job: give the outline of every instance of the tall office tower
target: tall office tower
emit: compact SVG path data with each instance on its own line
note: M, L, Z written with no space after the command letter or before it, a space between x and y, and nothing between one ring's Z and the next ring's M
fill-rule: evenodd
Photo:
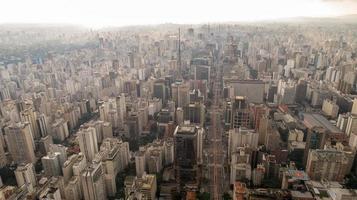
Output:
M98 146L96 132L95 128L91 127L87 127L89 128L81 128L78 132L78 137L81 153L82 151L88 161L92 161L95 155L98 151Z
M310 178L313 180L321 181L322 179L330 181L342 181L347 174L350 173L354 156L350 154L343 151L335 150L326 150L319 149L315 150L310 150L309 153L306 166L306 171Z
M133 52L129 52L128 54L129 66L132 70L135 66L135 61L134 63L135 58L134 57L134 53Z
M135 160L136 172L136 176L140 178L142 177L146 170L146 164L145 151L139 151L135 153Z
M132 113L127 117L126 122L126 124L128 128L129 136L132 139L138 139L141 132L141 129L138 115L136 113Z
M126 114L126 106L125 95L123 92L121 95L116 97L117 110L119 121L119 127L122 128L124 127L124 121Z
M260 121L259 127L258 130L259 136L259 140L258 144L262 145L266 143L267 139L267 138L269 135L269 133L273 132L272 127L272 120L267 117L269 116L263 116Z
M39 130L41 137L44 137L48 135L48 130L49 132L48 127L49 129L46 115L42 114L38 116L36 120L38 128L39 128Z
M73 176L69 181L65 188L65 194L66 200L75 200L82 199L82 195L80 182L80 178L76 176Z
M119 121L120 123L117 111L114 109L111 110L109 110L107 114L107 121L111 123L112 124L114 128L120 128Z
M339 109L338 105L333 101L329 99L325 99L323 102L322 109L324 115L329 117L333 119L337 118Z
M240 148L235 149L229 157L230 171L230 184L234 184L235 181L251 180L251 175L252 171L250 163L251 157L250 159L250 154L249 148L240 147ZM249 152L246 152L247 149Z
M50 147L50 152L55 153L59 153L59 157L60 167L62 167L64 163L67 159L67 150L68 148L60 144L51 144Z
M162 100L162 104L165 105L166 105L168 97L167 90L165 82L165 80L159 80L155 81L155 82L153 86L153 97L154 97L158 98Z
M247 102L250 103L263 103L264 101L264 96L265 84L263 81L259 80L242 80L232 79L228 79L223 81L226 88L232 88L229 97L232 98L236 96L241 96L245 97Z
M59 159L60 153L56 152L54 153L50 152L47 156L42 157L41 160L44 170L46 176L50 177L53 176L57 176L61 175L61 168Z
M268 111L267 107L264 106L266 105L260 104L252 104L249 106L250 111L252 115L253 128L257 131L260 125L260 122L262 117L267 115Z
M68 183L68 181L72 178L73 174L73 166L74 164L77 160L79 156L76 154L71 155L67 160L66 160L62 166L62 171L65 184L66 183Z
M198 89L194 89L190 91L189 95L190 103L202 102L203 103L205 98L204 97L201 93L202 92Z
M357 115L348 115L348 118L346 126L345 132L348 136L352 135L350 134L357 131Z
M8 162L7 159L5 152L5 142L3 133L1 129L0 130L0 168L4 167L7 163Z
M0 90L0 101L4 101L12 99L11 98L9 90L7 87L1 87Z
M351 114L357 115L357 99L356 97L353 101L353 105L351 110Z
M82 125L82 127L87 128L87 127L91 127L95 128L96 132L97 142L100 143L102 142L103 138L103 126L104 122L99 120L94 120L96 121L91 120L93 121L90 121Z
M230 128L232 127L233 123L233 106L231 101L226 101L224 105L224 119L225 127L229 129Z
M31 132L30 124L28 123L16 123L18 124L13 124L5 128L5 134L7 138L9 152L14 162L19 164L22 163L35 163L36 159L34 151L34 141Z
M205 107L203 103L202 103L196 102L198 103L193 103L187 104L184 108L184 120L190 121L190 123L195 124L202 126L203 126L205 119Z
M316 127L316 128L308 130L306 141L304 153L304 157L303 160L305 165L307 162L308 157L309 153L310 150L319 149L323 149L324 146L326 141L326 136L327 134L325 129L324 128Z
M30 125L31 130L34 139L39 139L41 135L40 134L38 126L36 120L36 114L33 110L32 107L30 107L20 112L20 118L22 122L28 122Z
M282 104L293 104L295 103L296 89L296 84L294 81L290 80L286 81L282 80L279 80L278 86L277 97L277 103Z
M202 144L203 130L200 128L193 125L184 124L176 127L174 134L174 140L175 162L175 170L176 178L181 186L183 186L186 184L194 184L192 185L198 184L198 166L202 160Z
M81 151L78 155L78 156L72 167L74 177L75 176L80 176L82 172L86 167L88 162L87 161L85 157Z
M112 124L108 122L104 122L103 125L103 139L109 138L113 138L113 131Z
M190 88L188 84L186 83L180 82L176 82L171 85L172 95L172 99L177 107L182 107L182 108L188 104L189 102L189 90Z
M209 84L210 80L210 71L211 67L206 65L195 65L194 68L195 72L194 70L194 76L195 80L206 80Z
M32 163L28 163L26 164L22 164L18 165L14 173L15 173L15 175L18 187L20 187L25 184L29 191L29 192L33 192L35 191L35 187L37 184L36 178L35 175L35 171L34 167Z
M259 133L255 132L255 130L253 129L247 129L242 127L238 129L237 128L229 130L228 153L228 157L230 157L230 155L234 150L235 152L238 147L243 147L247 146L251 148L256 148L258 147Z
M46 155L50 150L50 145L53 144L52 136L48 135L44 137L41 137L40 141L39 142L39 151L44 155Z
M295 101L298 103L303 103L303 101L304 101L306 97L307 83L305 80L299 80L297 86L296 84L296 88Z
M184 113L182 108L180 107L178 107L176 111L176 116L175 120L177 124L177 125L181 125L184 121Z
M65 140L69 135L69 133L67 121L66 121L62 118L57 120L52 124L52 130L51 134L54 140L60 141L61 142Z
M123 170L128 166L129 160L129 146L127 142L123 142L116 138L106 138L103 142L100 148L100 152L96 155L101 154L102 156L101 161L102 161L104 172L104 177L106 189L107 196L115 196L117 189L115 180L118 173Z
M85 200L105 200L107 199L106 188L105 190L104 174L103 167L101 162L94 162L89 165L89 166L85 168L81 175L81 180L83 191L83 195Z
M232 111L233 118L232 116L233 121L232 128L246 127L246 128L250 127L249 115L249 111L247 107L247 102L245 97L241 96L236 96L233 101L233 113Z
M337 126L341 131L345 132L346 130L347 125L350 115L350 113L345 113L347 114L339 114L337 121L336 127Z

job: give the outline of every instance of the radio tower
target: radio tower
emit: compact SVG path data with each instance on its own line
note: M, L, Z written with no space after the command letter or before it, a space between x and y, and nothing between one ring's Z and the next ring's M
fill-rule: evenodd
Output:
M179 45L178 43L178 77L177 77L178 79L182 79L182 70L181 55L181 40L180 27L178 30L179 37L178 40Z

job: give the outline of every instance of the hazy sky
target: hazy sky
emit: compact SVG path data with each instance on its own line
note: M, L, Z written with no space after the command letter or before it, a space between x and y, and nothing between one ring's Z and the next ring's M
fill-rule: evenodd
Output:
M357 14L357 0L0 0L0 23L66 23L79 24L91 27L116 26L144 24L155 24L171 22L174 23L198 23L213 22L236 21L248 21L283 18L301 16L319 17L322 16L333 16L349 14Z

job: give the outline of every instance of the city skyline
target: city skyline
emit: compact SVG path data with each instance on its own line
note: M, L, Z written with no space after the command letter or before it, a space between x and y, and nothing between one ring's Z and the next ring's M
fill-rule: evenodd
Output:
M150 25L169 23L188 24L213 23L236 22L249 22L269 20L275 20L299 17L332 17L357 14L357 1L351 0L272 0L268 1L256 0L249 1L241 0L236 1L224 0L219 3L206 2L201 0L197 1L168 1L158 0L154 2L138 0L119 2L113 0L97 1L87 1L81 0L71 1L67 0L61 1L57 0L51 1L38 0L32 1L16 0L14 1L7 1L2 3L3 10L0 14L0 24L16 23L43 24L69 24L80 25L92 28L101 28L111 26Z

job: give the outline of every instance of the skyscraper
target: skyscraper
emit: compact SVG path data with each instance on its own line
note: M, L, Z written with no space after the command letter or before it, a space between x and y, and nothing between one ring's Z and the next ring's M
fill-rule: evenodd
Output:
M44 137L48 135L48 124L46 115L42 114L38 116L36 120L38 128L39 128L39 130L41 137Z
M184 108L184 120L190 121L190 123L196 124L202 126L203 126L205 119L205 107L203 104L203 103L198 102L196 103L187 104Z
M78 132L78 137L81 153L82 151L88 161L92 161L95 155L98 151L98 146L97 141L96 132L95 128L91 127L87 127L89 128L81 128Z
M34 167L32 163L28 163L26 164L22 164L18 165L15 171L15 175L18 187L20 187L25 184L26 184L26 186L30 192L33 192L35 188L34 188L37 184L36 178L35 175L35 171Z
M104 176L103 167L101 162L93 162L82 172L81 177L84 199L87 200L106 200L107 198L105 187Z
M311 179L319 181L323 179L331 181L342 181L346 175L350 172L352 165L351 165L353 158L354 160L354 155L351 155L342 151L334 150L326 150L318 149L316 150L310 150L309 153L306 166L306 171Z
M52 152L47 155L41 158L41 161L44 169L45 175L49 177L53 176L57 176L61 175L61 167L59 159L60 153L56 152L52 153Z
M174 140L175 162L175 168L176 178L181 186L183 186L186 184L197 184L198 180L198 166L202 159L202 137L203 131L198 127L191 125L183 124L185 125L177 126L177 127L174 133Z
M22 122L27 122L31 125L30 126L33 136L33 138L36 139L40 138L40 134L38 126L36 120L36 114L33 110L32 107L30 107L20 112L20 117Z
M7 138L8 144L8 149L10 154L12 158L15 163L35 163L36 159L34 151L34 142L31 131L30 124L28 123L16 123L18 124L13 124L5 128L5 134Z

